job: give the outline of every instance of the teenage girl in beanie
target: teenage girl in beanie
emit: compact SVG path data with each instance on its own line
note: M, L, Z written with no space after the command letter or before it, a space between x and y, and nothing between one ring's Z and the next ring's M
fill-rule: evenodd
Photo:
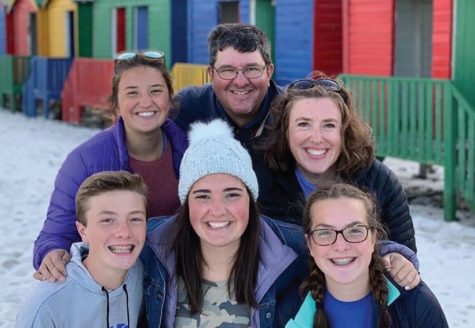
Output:
M307 254L302 228L298 226L270 219L259 214L256 204L258 185L249 154L233 136L231 128L223 121L215 120L208 124L194 123L189 136L189 148L185 151L180 168L180 178L178 188L181 207L177 215L169 218L151 219L148 224L147 242L141 257L145 267L144 286L144 300L149 327L283 327L289 319L296 314L302 300L299 296L299 286L307 275ZM409 261L407 265L415 271Z
M305 300L296 317L287 324L286 328L336 327L448 327L444 314L437 300L428 287L422 282L414 289L408 291L399 288L384 272L382 260L377 247L379 241L386 236L378 217L376 205L374 198L355 187L347 184L339 183L331 186L322 186L308 198L304 214L304 225L305 237L312 259L310 259L310 274L302 285L302 291L307 293Z

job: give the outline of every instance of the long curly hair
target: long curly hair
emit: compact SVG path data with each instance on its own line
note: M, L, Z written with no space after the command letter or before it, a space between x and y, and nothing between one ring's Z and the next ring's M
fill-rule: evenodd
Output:
M266 135L258 148L263 151L265 158L272 170L283 172L287 172L294 169L296 163L289 146L288 133L290 114L296 101L311 98L329 98L336 104L340 111L342 119L342 126L340 131L342 142L341 152L335 164L336 173L344 179L349 179L354 173L363 168L368 166L375 156L375 148L371 133L371 129L364 121L360 120L356 111L353 106L351 96L347 89L345 89L341 82L337 81L340 86L341 90L337 92L329 90L321 86L317 85L307 89L288 88L285 92L276 99L272 105L270 115L270 124L267 128ZM313 74L313 78L327 78L323 75Z
M328 199L349 198L358 200L362 202L366 210L368 225L375 235L376 239L376 245L374 249L369 267L369 276L371 293L379 306L379 313L378 328L389 328L391 325L391 319L387 305L388 289L384 277L384 266L380 255L377 242L386 238L386 231L378 219L379 216L374 197L370 194L363 191L352 185L343 183L322 186L309 197L304 212L303 226L307 241L312 227L312 223L311 210L312 206L320 201ZM315 312L313 327L318 328L330 327L329 320L324 307L324 297L326 288L325 275L316 264L312 257L309 261L309 268L310 274L302 284L300 290L302 294L309 292L316 303L318 311Z

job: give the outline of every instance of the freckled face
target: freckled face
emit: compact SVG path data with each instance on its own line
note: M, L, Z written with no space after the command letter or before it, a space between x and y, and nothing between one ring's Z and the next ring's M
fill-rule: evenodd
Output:
M188 201L191 225L200 239L202 247L220 248L225 247L229 247L233 252L238 250L241 238L249 222L249 211L250 197L244 184L236 177L226 174L212 174L202 178L195 183L190 190Z
M169 91L162 74L158 69L147 66L137 66L123 72L120 79L118 87L118 110L124 121L125 128L128 135L132 133L145 133L156 132L162 125L165 121L169 113L171 104Z
M340 110L334 102L329 98L307 98L295 101L290 111L288 132L289 147L294 158L298 166L307 178L311 181L328 173L333 173L335 163L340 155L342 146L341 130L342 126L342 119Z

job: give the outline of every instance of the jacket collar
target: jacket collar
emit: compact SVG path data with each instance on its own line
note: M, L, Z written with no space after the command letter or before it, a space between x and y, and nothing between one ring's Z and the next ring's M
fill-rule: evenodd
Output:
M288 246L284 244L264 220L260 216L260 231L259 242L260 260L259 264L256 291L256 300L259 302L274 282L289 265L297 258L297 254ZM148 227L149 232L147 238L150 246L159 260L165 267L168 273L169 277L173 277L175 273L175 253L172 249L171 245L173 236L172 229L175 225L176 216L168 218L164 217L149 220Z
M313 323L314 315L317 310L316 304L309 291L307 294L303 303L294 319L291 319L286 326L286 328L309 328L313 327ZM388 293L387 306L391 305L401 294L401 293L394 283L385 277L385 281L388 288Z

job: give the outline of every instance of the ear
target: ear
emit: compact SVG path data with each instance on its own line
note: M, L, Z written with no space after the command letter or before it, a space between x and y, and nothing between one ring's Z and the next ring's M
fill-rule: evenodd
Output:
M274 66L272 63L267 66L267 71L269 78L271 78L274 72Z
M304 234L305 242L306 240L306 245L308 249L311 249L311 242L312 242L311 238L308 234Z
M208 66L207 71L209 76L212 82L214 79L214 70L212 66L210 66L212 65Z
M82 224L81 222L77 221L76 222L76 227L78 232L81 237L82 241L87 243L88 241L87 231L87 227Z

